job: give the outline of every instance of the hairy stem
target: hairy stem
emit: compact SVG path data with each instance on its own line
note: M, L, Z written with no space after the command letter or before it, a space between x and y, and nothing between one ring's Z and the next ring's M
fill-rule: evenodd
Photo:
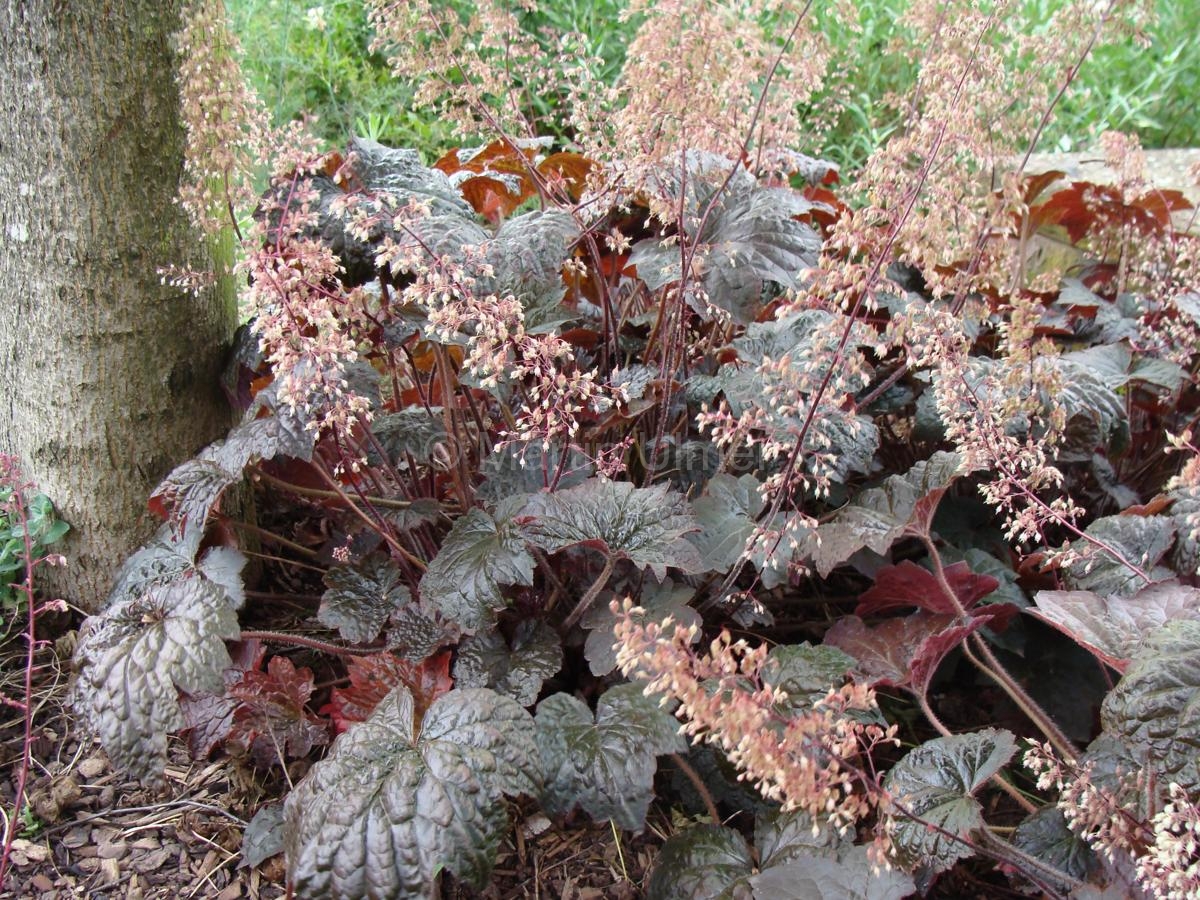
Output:
M976 657L967 645L963 645L964 652L973 663L998 684L1029 719L1050 741L1060 753L1070 758L1076 758L1079 754L1071 742L1052 719L1008 673L983 639L977 633L969 636L967 640L979 653L981 657ZM931 538L926 534L920 537L929 554L935 577L945 597L964 620L970 616L949 583L940 555Z
M267 630L245 630L240 633L240 640L259 640L266 643L281 644L309 649L341 656L358 656L369 655L381 652L383 647L363 648L353 648L341 646L317 639L291 634Z
M1022 794L1018 789L1003 778L1000 774L992 775L990 780L1028 813L1031 814L1037 811L1038 807ZM918 704L922 712L938 733L944 737L950 737L954 735L944 724L930 706L926 692L922 690L915 693Z
M674 753L670 754L672 761L687 778L696 790L705 806L708 816L714 825L719 825L722 821L711 793L697 772L680 754Z
M600 592L607 584L614 568L614 559L610 556L606 556L604 566L596 580L584 595L562 624L561 629L564 633L577 623L591 606Z

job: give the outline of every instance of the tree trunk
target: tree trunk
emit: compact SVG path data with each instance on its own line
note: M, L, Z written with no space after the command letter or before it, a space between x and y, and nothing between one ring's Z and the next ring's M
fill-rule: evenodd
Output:
M227 430L231 415L219 389L220 366L236 325L236 307L229 289L214 289L197 297L160 284L157 268L171 264L202 270L211 266L205 247L174 202L182 168L183 138L171 38L181 22L179 0L0 0L0 235L0 283L5 291L0 323L0 450L20 458L27 478L48 494L72 529L63 548L68 566L38 572L41 589L92 612L104 601L116 568L156 527L146 508L147 496L168 471Z

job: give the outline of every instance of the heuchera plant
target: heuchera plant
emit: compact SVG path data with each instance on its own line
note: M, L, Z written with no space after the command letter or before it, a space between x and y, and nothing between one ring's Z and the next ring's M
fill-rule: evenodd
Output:
M419 99L485 139L424 166L418 154L355 138L343 153L281 152L242 240L253 320L226 379L243 419L225 438L174 470L150 500L164 522L156 538L124 564L108 605L80 638L75 705L117 764L148 781L161 777L170 732L183 731L197 756L221 749L263 770L322 754L281 805L265 805L245 838L251 862L283 849L291 888L301 897L428 897L449 877L482 888L513 815L539 808L562 826L582 817L642 830L668 755L687 783L660 800L704 808L709 821L670 836L646 888L648 897L903 897L970 865L987 877L1060 898L1085 885L1163 897L1194 896L1200 795L1199 470L1193 436L1200 308L1196 239L1171 225L1185 199L1145 184L1136 147L1113 135L1103 145L1121 178L1106 188L1000 167L998 155L1044 127L1058 96L1021 79L1020 59L1056 60L1065 88L1093 45L1137 24L1131 4L1067 4L1051 31L1027 35L997 11L914 2L906 24L930 51L906 127L843 189L833 166L794 151L828 54L801 7L751 4L742 19L721 4L634 4L644 20L616 89L589 82L587 59L548 68L544 35L525 34L518 13L490 0L452 6L375 1L372 16L399 75L427 78ZM184 97L196 106L191 207L200 222L234 201L233 155L264 143L229 107L232 55L197 62L219 20L199 3L192 11ZM525 96L549 80L573 100L574 147L519 134ZM731 806L730 771L759 789L758 807ZM956 680L989 703L975 717L949 701ZM246 589L247 560L273 574L271 594ZM1034 675L1053 657L1065 689ZM254 503L230 502L249 479ZM697 31L677 27L685 5Z

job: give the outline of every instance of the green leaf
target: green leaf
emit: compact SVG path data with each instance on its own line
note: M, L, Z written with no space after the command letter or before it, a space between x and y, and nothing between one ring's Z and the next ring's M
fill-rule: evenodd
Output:
M1127 436L1128 422L1123 401L1103 375L1082 364L1061 357L1055 362L1062 373L1061 389L1052 399L1064 410L1066 421L1063 439L1055 454L1059 461L1088 461L1096 450L1109 448L1117 437Z
M927 531L942 495L961 474L961 458L958 454L939 451L927 460L919 462L903 475L889 476L880 486L862 492L819 529L820 544L810 547L814 565L821 576L826 577L838 566L864 547L882 556L904 534L920 534Z
M1122 516L1101 517L1087 527L1084 534L1114 549L1123 559L1145 571L1153 581L1162 581L1171 577L1173 573L1157 564L1173 545L1176 533L1174 521L1168 516ZM1105 596L1128 597L1147 585L1145 579L1111 554L1080 537L1070 546L1085 557L1070 566L1066 574L1071 587Z
M639 489L629 482L617 482L594 478L575 487L550 493L532 494L521 512L520 519L524 532L531 542L551 553L580 544L597 549L611 557L628 559L639 567L649 567L660 582L670 566L691 574L707 570L695 547L683 536L700 528L688 511L685 499L662 485Z
M279 802L272 802L260 808L245 828L240 851L242 858L239 868L259 866L269 858L283 851L283 804Z
M356 136L351 140L350 151L353 156L352 172L370 193L385 192L402 201L413 199L431 202L432 211L436 214L449 213L470 218L474 212L443 172L424 166L416 150L391 148L371 139Z
M1179 783L1191 791L1200 786L1200 622L1192 620L1171 622L1151 633L1138 649L1117 687L1105 699L1101 712L1103 728L1145 753L1159 775Z
M327 589L323 594L318 614L319 621L328 627L338 629L343 639L352 643L367 643L375 639L393 614L412 600L409 589L401 583L401 574L395 563L384 554L373 554L351 565L337 566L327 571L323 579Z
M822 245L819 236L808 226L793 218L812 209L813 204L791 188L768 188L747 184L738 188L732 181L721 198L716 199L699 235L691 235L702 250L692 262L710 302L731 313L738 324L752 323L760 309L765 282L785 288L797 288L800 271L815 265ZM681 255L677 241L643 240L634 247L629 262L652 291L681 280Z
M396 412L377 415L370 424L371 431L388 458L390 464L404 468L408 465L406 457L410 456L418 464L428 463L436 457L440 447L444 447L448 439L444 423L440 417L441 407L433 407L428 411L423 407L411 407ZM373 445L367 444L367 460L373 465L381 464L381 457Z
M510 515L517 503L504 503L497 509L496 518L479 508L472 509L457 520L421 580L420 590L422 601L468 631L484 628L492 620L494 611L507 606L500 589L504 585L532 585L534 561L526 546L524 537Z
M549 330L573 315L559 304L567 289L562 277L562 269L570 245L579 235L579 228L572 216L564 210L549 208L513 217L504 222L493 239L485 244L486 259L495 273L492 280L477 281L476 290L482 294L512 294L522 303L526 328L531 334Z
M831 688L841 686L855 666L855 659L833 646L812 646L806 642L798 645L781 645L771 648L762 675L765 684L784 690L788 696L787 705L793 709L807 709L825 698Z
M1177 530L1177 539L1169 561L1173 570L1182 576L1200 575L1200 534L1194 534L1192 522L1200 521L1200 493L1193 489L1180 489L1170 493L1174 501L1171 506L1170 513Z
M151 501L159 501L166 512L171 523L179 527L185 527L189 524L202 528L215 504L226 489L242 480L241 468L231 471L216 462L201 458L188 461L175 468L151 495Z
M878 871L868 856L868 847L856 846L843 851L835 858L823 855L798 856L789 864L768 867L747 879L755 900L902 900L914 893L916 889L911 876L899 870Z
M486 477L476 494L486 502L498 502L504 499L537 492L547 488L559 470L564 449L555 444L545 449L540 442L518 444L514 442L504 445L483 460L479 471ZM594 465L581 453L573 447L565 450L567 457L558 486L563 489L582 483L594 473Z
M428 612L420 602L410 602L391 615L385 637L385 647L407 660L415 662L426 659L438 648L457 642L462 636L462 631L457 624L445 620L435 613Z
M1167 622L1177 620L1200 620L1200 589L1184 586L1173 580L1147 586L1131 597L1102 596L1090 591L1039 591L1036 597L1037 606L1026 611L1066 634L1105 663L1123 672L1127 666L1130 658L1144 638Z
M1100 344L1086 349L1062 354L1060 360L1075 364L1089 370L1102 379L1110 388L1119 389L1134 381L1147 384L1173 394L1181 387L1185 373L1177 364L1154 356L1136 355L1126 342Z
M561 639L555 631L542 622L521 622L513 636L512 647L496 627L465 639L458 648L454 669L455 683L461 687L490 687L498 693L511 697L524 707L531 706L537 699L544 681L558 673L562 666L563 656Z
M884 787L904 809L896 806L889 811L893 826L894 860L905 870L924 865L934 872L948 870L957 860L971 855L972 851L953 837L967 837L983 824L982 808L973 795L978 788L1001 769L1015 753L1016 747L1012 734L1004 730L989 729L977 732L933 739L911 751L889 772ZM928 828L926 822L949 834Z
M125 560L117 572L112 590L106 602L106 609L133 598L154 585L169 585L184 576L197 572L195 560L204 530L199 527L186 527L179 533L168 523L161 526L151 540Z
M722 371L722 389L733 415L738 416L751 409L768 413L760 418L756 428L785 447L793 445L798 434L805 432L805 464L811 466L819 460L822 473L834 481L844 482L851 472L870 473L880 434L871 419L848 410L844 384L826 391L811 422L808 415L810 403L816 401L817 387L837 364L847 369L866 369L868 365L856 346L873 343L873 335L859 324L822 310L802 310L780 319L749 325L745 334L731 342L745 366L726 366ZM779 396L782 391L796 396L785 406L766 399ZM797 394L795 384L812 386ZM847 328L851 336L847 345L842 345ZM774 365L762 368L763 359L771 359Z
M285 842L288 876L299 898L382 898L428 895L442 869L481 889L490 874L499 842L509 826L502 796L535 795L541 785L532 719L516 702L485 689L452 690L434 701L418 727L411 693L400 685L380 703L370 718L339 737L327 758L315 765L287 799L285 807Z
M1052 806L1038 810L1018 825L1013 837L1013 843L1018 849L1080 881L1088 881L1099 866L1095 853L1087 843L1070 829L1061 810Z
M544 808L553 815L564 815L578 804L596 821L613 820L619 827L640 832L650 802L657 754L684 752L687 746L678 733L678 720L659 707L657 700L645 696L639 684L624 684L610 688L601 696L594 719L587 706L572 696L563 693L551 695L540 703L536 715L537 738L546 775L545 792L542 799Z
M643 621L660 623L668 617L686 628L701 621L699 614L688 605L696 591L685 585L677 585L669 578L658 584L646 583L638 600L638 606L646 611ZM599 603L582 619L582 626L589 631L584 646L584 654L594 675L601 676L607 675L615 669L616 663L614 628L620 617L612 612L607 603Z
M826 823L819 823L814 834L814 819L805 811L782 812L776 808L757 816L755 822L755 842L763 868L782 866L815 856L835 856L853 843L850 839L842 836Z
M380 511L384 518L398 531L402 532L409 531L420 526L437 522L441 515L441 507L437 500L427 498L419 498L410 502L407 507L385 509Z
M234 559L245 562L235 551L225 551L212 561L217 580L207 577L202 566L177 573L173 579L149 578L138 587L126 580L117 599L101 614L86 621L76 654L80 674L72 690L72 706L101 741L114 763L147 783L160 784L166 760L166 735L186 726L177 693L224 693L223 671L232 664L224 642L237 639L240 634L235 610L240 604L240 596L232 597L223 584Z
M760 493L761 482L751 474L745 474L737 478L721 472L708 481L704 495L694 501L692 506L701 531L689 537L710 569L717 572L726 572L738 561L757 529L756 518L765 504Z
M901 900L916 890L911 878L901 871L877 871L869 859L867 847L854 846L826 828L813 835L812 821L803 814L775 814L756 822L756 836L762 871L755 872L752 855L742 836L731 828L700 824L674 836L664 844L647 890L647 900L799 900Z
M317 433L307 428L314 415L309 403L300 403L295 406L280 402L278 397L279 381L285 373L277 371L275 380L256 395L243 420L244 432L240 432L236 441L232 432L223 446L212 458L228 469L234 469L233 461L245 452L244 443L262 446L275 445L275 455L281 454L306 461L311 461ZM265 418L258 418L264 408L273 414Z
M663 844L646 890L646 900L715 900L729 886L753 872L754 861L751 851L744 838L734 829L713 824L704 824L692 827L673 836Z
M428 217L415 224L424 249L443 260L443 264L464 266L472 281L475 295L513 296L521 303L527 332L536 333L548 330L571 318L573 314L559 304L566 290L562 277L562 266L569 254L569 245L579 236L579 229L572 216L564 210L550 209L526 213L507 220L493 236L470 219L450 215Z

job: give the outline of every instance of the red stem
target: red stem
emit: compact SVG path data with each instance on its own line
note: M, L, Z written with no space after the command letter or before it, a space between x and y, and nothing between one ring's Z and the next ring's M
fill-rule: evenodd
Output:
M29 533L27 512L25 507L24 496L19 485L13 484L9 503L21 527L23 535L25 580L17 589L25 594L27 606L26 637L27 644L23 674L24 700L22 705L23 733L21 760L16 776L16 786L12 810L6 825L3 849L0 853L0 886L2 886L8 869L13 844L23 808L31 760L33 706L30 700L33 693L33 674L35 666L37 609L34 601L33 578L35 564L41 561L33 559L33 544Z

